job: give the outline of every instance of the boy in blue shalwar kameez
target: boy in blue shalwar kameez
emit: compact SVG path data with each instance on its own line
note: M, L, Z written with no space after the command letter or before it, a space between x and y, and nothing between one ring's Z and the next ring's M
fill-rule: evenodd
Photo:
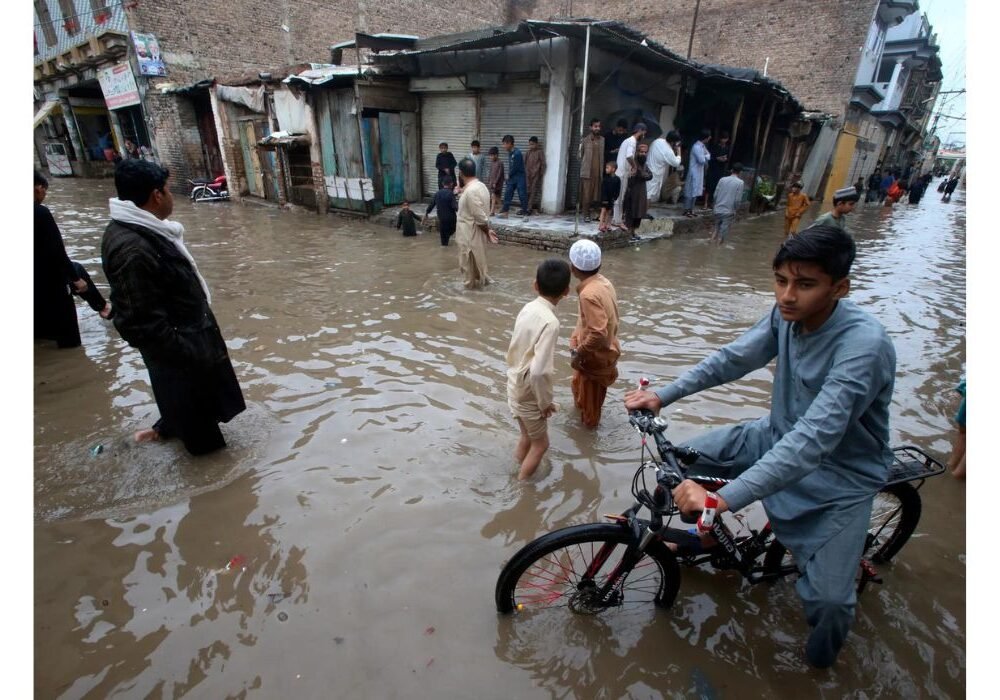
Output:
M720 511L735 511L761 499L777 537L791 552L801 575L796 585L812 630L805 649L808 661L819 668L833 665L853 619L856 600L856 576L869 524L873 497L886 482L892 454L889 444L889 410L894 382L896 352L882 324L845 297L849 290L849 272L856 253L853 239L837 227L819 225L783 242L773 261L776 303L773 309L750 330L659 391L632 391L625 396L626 409L646 408L655 411L686 396L738 379L776 359L770 415L744 424L711 431L687 444L702 454L697 467L716 467L716 475L735 479L718 490ZM703 509L705 489L688 479L674 490L674 500L685 514Z

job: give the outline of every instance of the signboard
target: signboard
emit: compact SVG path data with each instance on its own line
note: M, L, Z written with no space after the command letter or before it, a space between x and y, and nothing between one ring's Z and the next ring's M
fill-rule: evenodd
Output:
M166 76L166 71L159 45L154 34L131 33L139 67L139 74L145 76Z
M98 71L98 78L108 109L116 109L141 103L137 86L130 65L126 63L106 68Z

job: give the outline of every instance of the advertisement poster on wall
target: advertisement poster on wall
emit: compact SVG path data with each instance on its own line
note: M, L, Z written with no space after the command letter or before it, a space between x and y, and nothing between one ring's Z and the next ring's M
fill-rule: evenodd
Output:
M166 76L166 71L159 45L155 35L131 32L133 43L137 58L140 75L149 76Z
M130 65L125 63L109 67L98 71L98 80L108 109L115 109L141 103L137 85Z

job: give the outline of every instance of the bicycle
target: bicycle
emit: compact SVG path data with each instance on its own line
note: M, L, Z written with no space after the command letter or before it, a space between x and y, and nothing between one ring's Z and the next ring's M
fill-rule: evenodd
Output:
M746 528L750 534L737 537L721 517L687 518L681 517L682 523L697 523L699 531L710 532L718 544L703 550L700 539L687 530L669 527L674 516L680 515L670 493L685 479L693 479L711 493L729 480L688 473L700 455L692 449L673 445L664 434L668 422L648 411L632 411L628 421L642 436L642 462L632 479L633 506L619 515L605 515L611 522L570 526L543 535L521 548L503 567L495 588L496 609L503 614L564 605L577 614L593 615L627 605L651 603L669 609L680 588L680 566L694 567L708 564L718 570L736 570L751 584L774 581L797 572L789 554L766 522L760 529ZM945 467L915 446L894 447L894 459L887 484L877 493L859 571L858 593L869 583L883 583L874 564L889 563L905 545L920 521L921 501L918 491L926 479L944 472ZM659 461L647 444L647 436L653 436L659 455ZM648 471L655 472L655 487L650 492L646 477ZM649 518L638 517L643 509L649 510ZM669 541L677 546L676 553L667 546Z

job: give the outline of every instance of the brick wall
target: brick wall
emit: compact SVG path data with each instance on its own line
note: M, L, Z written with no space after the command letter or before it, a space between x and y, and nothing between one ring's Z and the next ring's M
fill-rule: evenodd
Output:
M844 115L864 42L876 7L875 0L701 0L691 56L694 60L762 70L768 57L768 75L782 83L807 109ZM576 0L571 4L574 16L621 21L648 35L682 56L687 54L695 6L694 0L636 0L618 3L589 0ZM511 5L538 20L564 16L569 4L563 0L511 1Z
M159 94L160 85L187 86L203 79L272 70L302 62L328 63L330 59L329 45L353 38L355 31L404 33L424 36L465 30L504 22L508 6L504 0L438 0L431 4L416 0L235 0L221 4L196 0L174 0L170 3L153 0L140 0L134 7L126 10L131 31L156 34L169 74L164 78L150 78L146 104L154 129L154 137L162 163L172 171L175 190L184 191L187 177L200 173L203 157L193 109L187 97ZM238 159L226 153L232 168Z
M360 25L370 33L389 32L428 36L441 33L461 31L503 22L508 8L503 0L438 0L432 4L416 0L237 0L221 4L194 0L175 0L169 3L143 0L127 12L132 31L154 33L158 38L168 71L167 78L152 81L187 84L206 78L281 67L302 62L326 63L330 61L329 45L352 38Z

